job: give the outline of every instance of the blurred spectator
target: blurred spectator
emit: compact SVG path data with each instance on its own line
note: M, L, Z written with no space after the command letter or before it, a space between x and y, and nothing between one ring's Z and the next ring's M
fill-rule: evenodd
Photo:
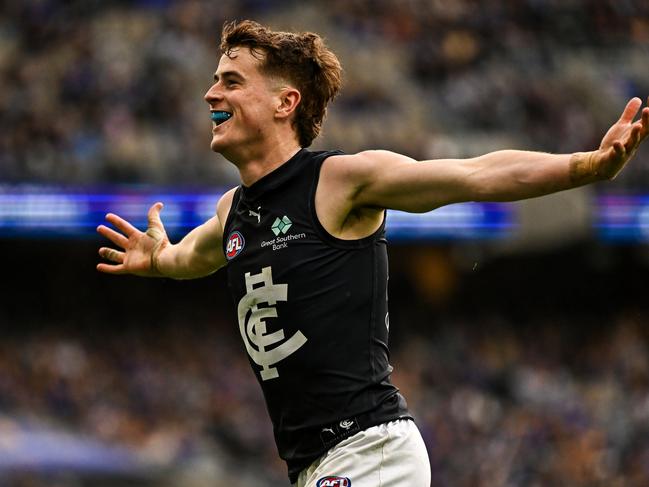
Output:
M315 30L325 34L344 62L347 84L339 101L333 105L324 136L317 146L340 147L350 152L373 147L397 150L416 157L469 156L507 146L562 152L595 148L604 129L619 115L627 97L649 94L649 72L646 67L649 44L649 6L645 0L601 0L543 1L465 0L450 2L383 0L251 1L143 1L139 2L30 0L0 6L0 180L15 182L53 182L79 184L127 183L229 185L238 181L232 167L209 151L210 124L202 98L216 65L220 30L224 20L250 17L280 28ZM647 156L642 154L616 185L636 189L649 185Z
M391 336L395 384L403 390L430 450L434 485L504 487L513 485L638 486L649 484L649 333L646 327L649 311L642 297L647 265L619 257L618 264L604 271L587 260L588 248L579 247L572 253L559 253L520 262L505 260L478 270L461 271L451 254L447 256L457 281L442 301L430 298L435 291L403 263L410 258L396 251L391 279ZM63 243L56 244L57 263L34 251L41 245L36 242L15 253L6 277L14 283L14 297L0 309L3 337L0 343L0 417L44 419L53 425L135 449L142 459L208 480L231 478L225 485L286 485L285 466L276 458L271 429L260 392L241 344L236 318L228 312L222 276L190 282L128 280L118 285L107 278L88 274L95 246L76 244L66 254ZM560 283L544 259L567 271ZM48 273L33 273L47 263ZM533 277L520 286L521 275ZM67 256L77 264L70 270Z

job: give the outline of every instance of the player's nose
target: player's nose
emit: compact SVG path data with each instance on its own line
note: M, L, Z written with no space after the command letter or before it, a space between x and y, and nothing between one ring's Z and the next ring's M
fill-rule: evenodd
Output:
M223 99L222 91L219 88L217 83L214 83L208 90L204 96L205 101L209 104L212 105L217 102Z

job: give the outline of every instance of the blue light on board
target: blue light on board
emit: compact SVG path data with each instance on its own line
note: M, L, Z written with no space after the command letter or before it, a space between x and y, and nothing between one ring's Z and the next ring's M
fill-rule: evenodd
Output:
M49 186L18 186L0 185L0 236L71 237L95 236L95 227L105 222L105 214L112 211L142 230L146 227L146 215L151 204L161 200L165 205L161 215L169 234L178 236L203 223L215 214L216 204L223 192L223 188L205 189L190 191L168 188L164 189L143 187L76 188ZM476 239L502 238L509 235L514 227L514 210L511 205L496 203L463 203L444 207L428 213L414 214L389 210L387 217L387 236L391 241Z
M605 241L624 243L625 242L632 243L649 242L649 195L609 195L599 195L596 201L596 218L595 225L599 238Z

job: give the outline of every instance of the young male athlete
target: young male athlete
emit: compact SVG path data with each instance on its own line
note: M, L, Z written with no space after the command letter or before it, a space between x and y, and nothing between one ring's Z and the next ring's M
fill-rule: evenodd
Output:
M508 201L538 196L612 178L623 168L649 133L649 108L642 108L640 120L633 122L643 102L636 98L629 101L619 120L609 129L597 150L563 155L505 150L470 159L420 161L387 151L367 151L355 154L306 150L319 132L327 104L340 90L341 66L317 35L275 32L250 21L225 25L222 37L222 53L212 86L205 95L213 122L212 150L221 153L239 169L242 184L222 195L214 216L175 244L170 244L160 218L162 203L155 203L148 212L148 229L143 233L113 213L105 217L119 232L102 225L97 230L123 250L100 248L99 255L111 262L97 264L100 272L185 279L206 276L227 264L228 281L237 309L241 337L266 400L279 453L287 463L290 480L299 486L364 487L429 487L430 471L425 446L401 395L391 383L388 356L387 256L384 235L385 208L421 213L451 203L467 201Z

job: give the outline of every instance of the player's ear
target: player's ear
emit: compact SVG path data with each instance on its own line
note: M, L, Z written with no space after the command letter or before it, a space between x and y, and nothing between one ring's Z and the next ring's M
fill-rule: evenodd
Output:
M294 113L301 100L301 95L299 91L292 87L284 87L280 92L278 98L279 102L277 106L276 113L276 118L288 118Z

